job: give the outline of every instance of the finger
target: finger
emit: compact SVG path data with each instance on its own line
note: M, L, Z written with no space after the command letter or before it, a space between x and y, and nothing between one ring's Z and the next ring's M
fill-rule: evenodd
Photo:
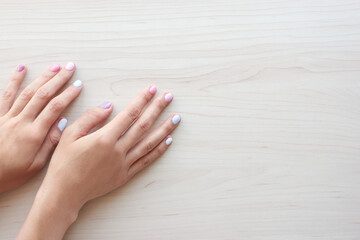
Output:
M155 86L149 86L141 91L130 104L126 106L124 110L119 113L111 122L104 127L104 131L109 135L113 136L117 140L123 132L136 120L142 111L145 106L152 98L155 94L157 90Z
M62 133L65 128L67 123L67 119L63 117L59 117L56 121L52 126L48 132L46 137L44 141L36 155L34 159L34 161L30 168L32 170L38 171L44 167L46 163L51 157L51 156L55 149L61 137Z
M111 113L113 110L113 106L111 102L104 102L104 103L97 107L90 109L89 109L77 120L70 126L67 128L66 133L67 137L68 137L73 141L74 141L88 134L90 131L92 129L99 124L109 117Z
M168 148L171 144L173 140L171 136L170 135L165 139L154 149L151 152L137 160L136 162L131 165L128 171L128 175L130 179L131 178L136 174L141 171L152 163L164 153Z
M57 74L61 67L57 64L53 64L51 67L41 74L42 75L26 87L15 101L10 110L9 113L10 116L15 116L19 114L30 100L33 96L36 91L44 84L47 82Z
M10 109L14 102L17 93L19 89L21 84L23 81L26 74L27 69L26 69L25 65L19 64L16 70L11 77L9 82L2 95L0 102L0 116L2 116L6 114Z
M70 79L74 73L75 69L75 63L69 62L61 71L50 80L40 87L35 93L28 103L24 108L21 114L27 117L35 119L36 117L46 105L53 97Z
M129 165L136 161L138 159L152 151L163 139L176 129L176 128L179 124L181 119L180 115L176 114L174 114L166 120L165 120L163 124L143 139L137 143L134 147L131 148L127 154L126 159L129 163Z
M35 124L39 125L43 129L49 129L50 127L58 117L65 108L79 95L82 88L82 82L79 80L77 80L63 92L59 95L51 100L48 104L35 120Z
M151 128L159 116L172 100L174 95L171 93L165 93L153 101L150 105L134 124L130 127L128 131L123 135L119 141L122 141L126 148L133 147L136 142Z

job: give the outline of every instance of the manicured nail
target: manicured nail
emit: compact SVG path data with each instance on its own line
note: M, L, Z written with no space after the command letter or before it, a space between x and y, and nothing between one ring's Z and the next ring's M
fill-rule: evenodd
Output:
M175 115L172 119L173 124L175 124L179 123L179 122L181 118L179 115Z
M80 87L82 85L82 81L81 80L77 80L72 84L76 87Z
M18 72L22 72L24 70L25 66L21 64L19 66L18 64L17 70Z
M169 93L168 92L165 96L165 100L166 102L170 102L173 98L173 94Z
M65 67L66 70L72 71L74 69L75 65L73 62L68 62L66 66Z
M52 72L58 72L60 69L60 65L56 64L53 64L50 69Z
M104 109L109 109L111 107L112 103L109 101L107 101L103 103L99 106L102 107Z
M172 143L173 139L170 137L168 138L167 138L165 142L167 144L165 145L170 145Z
M61 132L64 130L67 124L67 119L66 118L62 118L58 123L58 127Z
M151 94L155 94L157 90L157 87L155 86L151 86L149 90L149 91Z

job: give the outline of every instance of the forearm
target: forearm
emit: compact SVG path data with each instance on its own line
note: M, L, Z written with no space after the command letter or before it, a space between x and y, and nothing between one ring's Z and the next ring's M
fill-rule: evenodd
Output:
M19 233L16 239L20 240L29 239L62 239L65 233L72 223L76 220L78 213L75 209L71 209L62 201L57 200L56 194L52 195L46 194L41 188L36 196L35 200L26 220Z

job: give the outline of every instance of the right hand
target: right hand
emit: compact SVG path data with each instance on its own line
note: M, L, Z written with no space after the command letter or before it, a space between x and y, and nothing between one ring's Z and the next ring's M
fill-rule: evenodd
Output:
M53 226L52 230L42 234L45 238L56 235L60 238L71 223L75 220L80 209L87 201L103 195L121 186L127 182L136 174L162 155L168 148L173 140L169 134L178 126L181 117L176 114L171 115L160 127L147 134L158 117L172 99L172 93L164 93L152 102L140 117L139 116L146 105L152 99L156 92L156 87L151 86L146 88L121 112L109 123L91 134L87 134L95 127L109 116L113 109L112 103L108 102L89 110L80 118L65 130L57 148L51 160L48 171L37 195L32 209L19 236L25 236L43 225L38 221L45 221L44 224ZM39 236L31 235L35 238Z

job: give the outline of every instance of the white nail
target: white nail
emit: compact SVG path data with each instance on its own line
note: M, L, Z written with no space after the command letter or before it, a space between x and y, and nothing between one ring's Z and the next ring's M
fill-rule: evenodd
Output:
M172 119L173 124L177 124L180 120L181 119L179 115L175 115Z
M167 140L166 138L165 144L166 142L166 145L170 145L172 142L173 140L170 136Z
M72 84L76 87L80 87L82 85L82 81L81 80L77 80Z
M66 118L62 118L58 123L58 127L61 132L64 130L67 124L67 119Z

